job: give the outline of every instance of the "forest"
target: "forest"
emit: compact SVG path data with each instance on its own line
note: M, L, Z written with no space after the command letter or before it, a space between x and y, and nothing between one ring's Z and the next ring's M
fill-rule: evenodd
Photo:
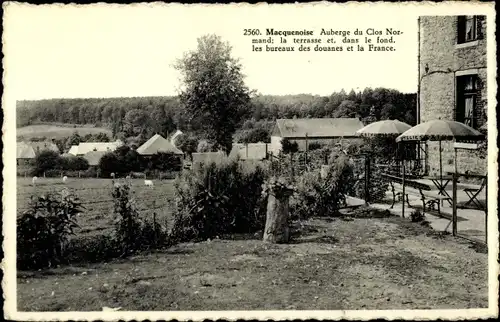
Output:
M112 130L113 138L127 139L133 137L143 142L156 133L167 136L177 129L195 134L204 120L192 118L175 95L159 97L97 98L75 99L52 99L33 101L17 101L17 127L35 124L48 123L92 124L98 126L108 127ZM368 89L358 92L353 90L348 93L344 91L335 92L328 96L311 95L307 94L278 96L274 95L253 95L248 104L240 109L241 117L235 135L243 141L253 141L242 137L245 133L254 132L269 132L274 120L280 118L358 117L366 123L384 119L398 119L414 126L416 119L416 95L383 88ZM259 139L263 135L256 135Z

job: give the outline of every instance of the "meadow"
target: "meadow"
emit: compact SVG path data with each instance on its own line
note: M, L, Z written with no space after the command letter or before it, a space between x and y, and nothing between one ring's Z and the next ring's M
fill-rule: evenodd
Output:
M77 220L80 227L74 232L80 236L85 236L110 232L113 228L113 200L111 195L113 184L111 179L86 178L82 179L76 178L69 178L65 184L61 178L38 178L36 185L32 185L32 178L17 177L17 210L18 216L29 207L30 201L32 196L40 196L49 193L58 193L67 188L78 197L84 208L84 212L78 216ZM156 213L156 218L158 222L163 222L171 219L171 206L169 202L172 200L173 192L173 180L154 180L154 188L144 187L144 179L131 179L131 188L132 196L135 201L142 218L153 219L153 213Z
M18 139L27 140L34 137L45 137L49 139L56 139L65 138L70 136L76 131L80 136L84 136L90 134L106 133L108 137L112 137L112 133L110 129L102 127L96 127L76 125L73 126L69 125L39 124L37 125L32 125L16 128L16 134Z

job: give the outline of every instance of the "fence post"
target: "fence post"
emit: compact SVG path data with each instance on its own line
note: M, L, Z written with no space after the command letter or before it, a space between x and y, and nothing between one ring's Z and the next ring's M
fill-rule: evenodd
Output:
M153 220L154 238L154 245L156 248L157 244L157 233L156 216L156 200L153 199Z
M308 135L306 132L305 137L305 165L307 165L308 161L308 151L309 147L308 140Z
M451 181L453 181L452 188L453 186L452 195L452 232L453 236L457 236L457 174L456 172L452 175L453 180Z

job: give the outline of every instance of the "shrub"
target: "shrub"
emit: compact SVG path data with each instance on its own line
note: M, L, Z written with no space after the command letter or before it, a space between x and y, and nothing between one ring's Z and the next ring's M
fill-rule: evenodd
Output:
M155 220L145 220L142 224L137 234L137 238L138 246L143 250L148 250L160 248L170 245L170 237L167 228L167 221L165 221L163 225L159 223Z
M109 176L109 174L115 172L117 168L118 169L119 165L119 161L117 157L114 153L111 152L104 154L99 161L99 168L103 176Z
M65 157L61 157L61 169L64 170L75 171L84 170L88 169L89 165L87 160L85 158L77 156L63 156Z
M109 260L118 257L121 253L122 250L114 236L102 235L95 235L87 237L81 237L70 241L66 249L65 256L68 262L85 262L94 263Z
M410 220L413 222L423 222L425 220L425 216L421 211L417 209L417 210L412 211L410 214Z
M282 153L285 154L289 154L297 152L299 150L297 142L293 141L291 141L287 138L283 138L281 141L282 149Z
M353 175L352 168L346 157L339 157L329 169L325 177L321 178L320 173L316 171L312 172L307 172L297 178L296 185L296 192L292 198L291 207L294 219L307 219L313 215L320 216L327 216L338 215L338 210L345 202L345 197L349 188L353 181Z
M383 169L379 167L373 166L373 158L372 160L372 164L370 167L369 175L367 176L365 172L365 161L364 159L354 163L355 173L359 175L359 179L357 183L351 192L356 197L366 200L367 197L369 202L376 202L380 201L384 199L386 194L389 187L389 182L382 178ZM368 196L366 197L365 180L368 180Z
M114 202L114 210L116 229L116 236L118 244L122 247L123 255L128 255L139 248L139 240L137 232L140 231L141 225L139 217L140 215L134 202L130 196L130 186L125 183L121 184L115 184L113 188L112 195Z
M64 247L77 224L75 218L77 214L83 211L83 208L77 197L65 189L58 195L49 194L33 199L29 208L17 221L17 253L18 267L21 269L30 269L37 268L52 267L62 261Z
M234 160L225 159L221 161L195 165L192 171L185 171L177 179L175 183L175 196L174 223L172 230L172 234L175 239L180 241L205 239L226 234L253 232L262 228L265 222L265 211L263 214L262 185L266 176L265 170L258 166L249 166L245 167Z
M35 158L35 165L34 167L36 175L41 175L46 171L60 168L61 164L61 158L58 152L53 151L49 150L44 150L39 153Z
M156 153L151 157L149 169L157 169L161 171L180 171L182 167L181 157L172 153Z
M322 148L322 144L321 144L318 142L312 142L308 144L308 150L311 151L318 150Z

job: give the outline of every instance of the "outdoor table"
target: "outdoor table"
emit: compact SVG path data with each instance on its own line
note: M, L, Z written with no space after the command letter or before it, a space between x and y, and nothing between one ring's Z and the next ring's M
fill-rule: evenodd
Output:
M453 176L447 175L443 176L424 176L423 179L431 180L432 183L436 186L438 190L438 194L449 198L451 198L447 200L452 206L452 198L448 193L446 190L447 185L453 180Z

